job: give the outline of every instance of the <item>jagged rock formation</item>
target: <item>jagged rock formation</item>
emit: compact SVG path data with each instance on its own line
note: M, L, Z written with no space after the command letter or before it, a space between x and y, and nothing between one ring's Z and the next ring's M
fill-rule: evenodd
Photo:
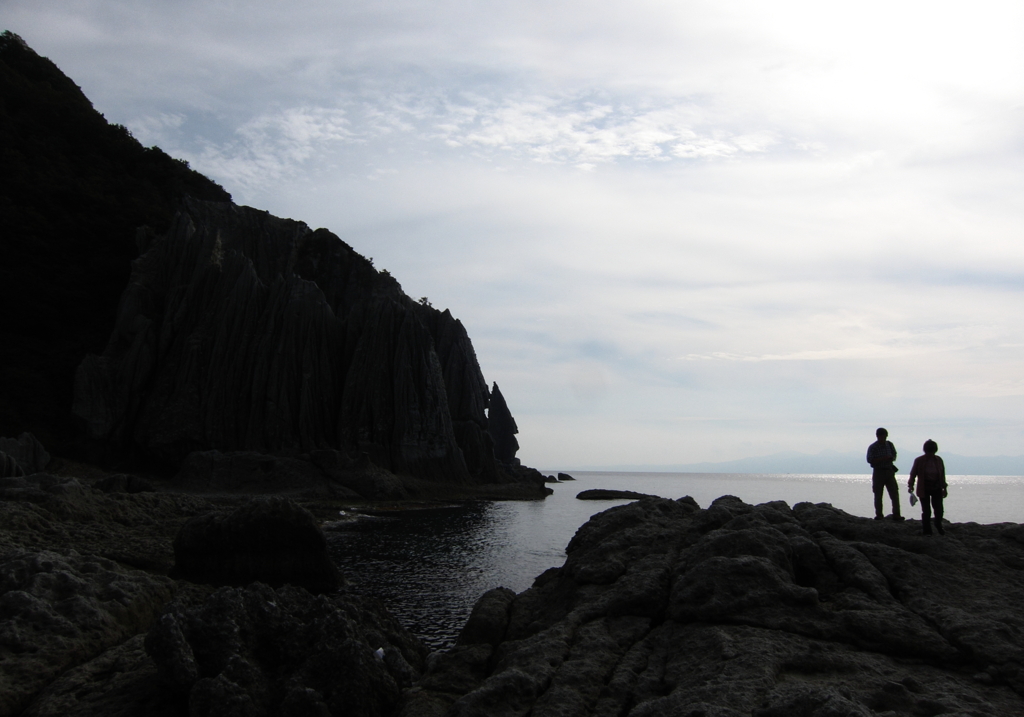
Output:
M172 576L215 585L245 585L258 581L275 587L288 584L301 586L316 594L336 590L342 583L342 578L328 555L325 536L311 513L284 497L255 497L230 513L214 512L194 517L183 525L174 541L175 566Z
M539 575L532 588L516 596L495 590L481 598L455 648L439 657L404 702L403 717L549 715L760 717L811 717L945 714L1012 717L1024 711L1024 525L953 524L942 538L921 536L919 522L889 523L853 517L827 505L769 503L753 507L727 495L702 511L693 500L646 499L600 513L582 526L568 546L566 564Z
M88 356L77 371L75 408L97 438L138 446L168 461L179 462L192 451L214 449L268 453L341 449L356 455L365 452L374 463L393 472L452 483L501 481L487 431L488 391L465 329L452 315L412 301L388 273L375 271L369 262L328 231L232 204L187 201L166 235L140 238L145 253L134 263L131 281L123 296L116 325L103 356Z
M518 428L505 400L495 382L491 394L491 403L488 418L488 430L494 444L494 454L498 461L504 464L511 465L516 463L515 455L519 448L519 444L515 436L518 432Z
M0 142L3 170L0 174L0 209L4 224L0 248L0 283L4 288L4 303L0 318L0 435L12 435L28 429L58 453L72 444L78 433L71 412L74 371L86 353L101 351L113 327L119 298L129 278L131 261L136 257L135 230L145 224L162 233L169 226L180 198L186 194L203 199L227 201L231 196L214 183L156 148L145 148L122 126L108 124L75 84L50 61L34 53L16 34L0 33Z
M173 605L151 629L144 643L169 687L167 696L186 696L189 715L280 715L284 717L351 715L385 717L394 713L403 687L409 687L424 669L427 650L374 601L347 593L315 598L300 588L289 586L275 590L258 583L244 589L220 589L200 608L188 610Z

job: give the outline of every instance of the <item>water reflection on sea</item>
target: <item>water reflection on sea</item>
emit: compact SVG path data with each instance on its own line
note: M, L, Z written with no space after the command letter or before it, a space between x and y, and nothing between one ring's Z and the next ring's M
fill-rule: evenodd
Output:
M500 585L518 592L527 589L542 571L563 564L566 546L577 529L595 513L629 501L579 501L574 496L587 488L620 488L672 498L690 495L704 508L721 495L732 494L753 505L770 500L827 502L854 515L870 516L873 509L869 475L691 474L575 472L576 481L554 485L555 493L544 501L475 503L427 511L414 511L394 517L371 517L352 521L327 534L331 553L348 580L360 591L380 597L405 626L436 650L451 646L480 594ZM1024 522L1024 477L951 476L945 516L953 522ZM919 511L908 506L904 475L899 474L903 511L907 517L919 517Z

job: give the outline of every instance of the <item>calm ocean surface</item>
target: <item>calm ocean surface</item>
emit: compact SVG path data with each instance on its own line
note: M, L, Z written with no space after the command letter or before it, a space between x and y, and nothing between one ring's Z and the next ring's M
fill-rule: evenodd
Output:
M629 501L580 501L574 496L589 488L611 488L637 491L675 499L689 494L704 508L721 495L735 495L751 505L781 499L792 505L802 501L825 502L852 514L869 517L874 513L869 475L808 475L572 472L577 481L549 485L556 491L544 501L479 503L391 518L362 518L346 521L327 532L331 553L348 580L359 590L380 597L405 626L435 649L450 647L479 595L501 585L517 592L527 589L538 574L565 561L565 547L577 529L594 514ZM952 522L1024 522L1024 476L950 476L944 516ZM902 509L905 516L920 518L919 508L910 508L906 491L906 474L900 473Z

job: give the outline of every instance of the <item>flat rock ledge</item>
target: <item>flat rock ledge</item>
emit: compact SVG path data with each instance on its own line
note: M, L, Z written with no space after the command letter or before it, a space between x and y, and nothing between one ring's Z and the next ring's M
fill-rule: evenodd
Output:
M495 589L481 597L455 648L432 659L426 675L405 695L402 717L541 716L822 717L885 715L1024 715L1024 525L950 524L944 536L922 537L920 522L890 523L854 517L825 504L771 502L754 507L728 495L701 510L693 500L644 499L602 512L581 527L568 546L565 566L548 570L524 593Z
M576 497L580 500L606 500L623 499L636 500L646 498L655 498L658 496L625 490L599 489L590 489L580 492Z

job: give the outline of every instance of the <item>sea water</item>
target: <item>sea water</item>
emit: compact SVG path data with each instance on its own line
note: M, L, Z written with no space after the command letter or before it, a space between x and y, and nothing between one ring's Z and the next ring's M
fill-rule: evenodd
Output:
M849 513L867 517L873 515L871 480L869 475L727 474L572 472L577 481L550 484L555 493L542 501L481 502L391 516L348 519L327 533L331 553L349 582L358 590L378 597L401 622L435 650L452 646L476 599L488 589L503 586L519 592L528 588L540 573L565 562L565 547L580 526L595 514L629 500L589 501L575 499L578 492L593 488L623 489L675 499L689 494L704 508L721 495L735 495L751 505L780 499L792 505L799 502L828 503ZM951 522L1024 522L1024 476L950 476L944 516ZM902 512L907 517L920 518L920 510L909 506L905 474L898 474ZM890 511L889 497L885 496L886 513Z

